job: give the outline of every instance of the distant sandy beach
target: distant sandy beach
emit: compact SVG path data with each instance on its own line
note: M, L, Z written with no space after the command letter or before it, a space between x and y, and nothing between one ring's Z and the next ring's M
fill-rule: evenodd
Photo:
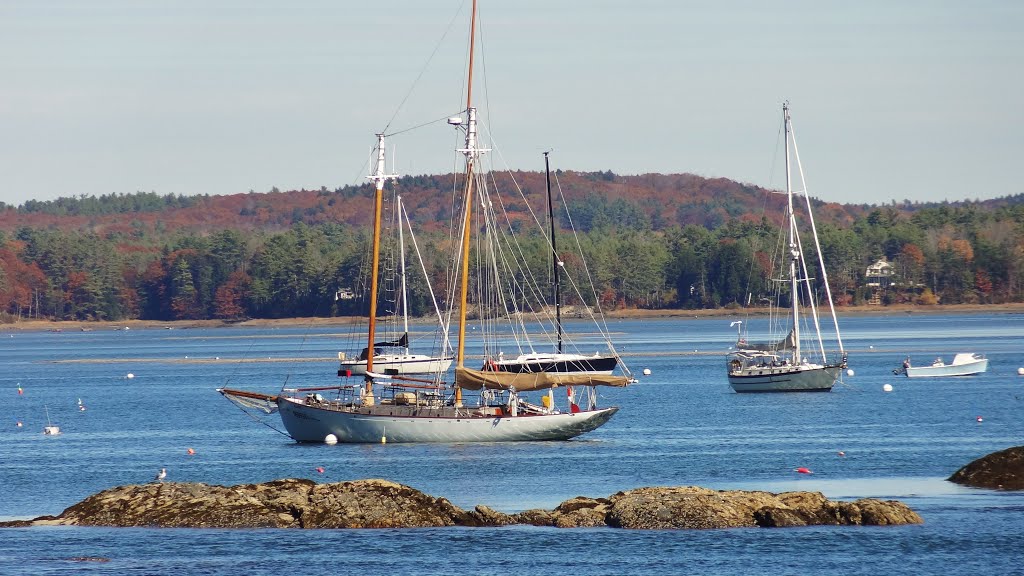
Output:
M127 329L159 329L210 328L234 326L251 327L271 327L344 326L359 322L359 318L345 317L326 318L315 317L313 318L255 319L231 322L220 320L186 320L174 321L128 320L108 322L22 320L12 323L0 324L0 331L77 331ZM905 305L879 306L853 306L837 308L837 314L841 317L901 315L970 314L1024 314L1024 303L979 305L945 305L927 306ZM645 309L625 309L605 311L605 317L617 319L642 319L673 318L684 319L744 316L766 313L766 309L731 309L721 308L696 310L674 309L651 310ZM430 320L420 318L419 322L425 322Z

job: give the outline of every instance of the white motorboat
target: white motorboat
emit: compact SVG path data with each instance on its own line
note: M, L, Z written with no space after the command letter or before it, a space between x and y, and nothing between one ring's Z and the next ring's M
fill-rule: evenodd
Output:
M983 354L969 353L957 353L950 364L946 364L940 356L931 365L918 367L913 366L909 357L905 359L901 368L892 371L898 375L903 374L909 378L969 376L987 372L988 360Z

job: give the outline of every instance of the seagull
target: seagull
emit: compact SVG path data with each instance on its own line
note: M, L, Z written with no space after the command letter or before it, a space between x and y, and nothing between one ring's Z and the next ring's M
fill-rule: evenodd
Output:
M155 476L155 481L159 482L163 482L167 475L166 469L165 468L161 468L160 472Z

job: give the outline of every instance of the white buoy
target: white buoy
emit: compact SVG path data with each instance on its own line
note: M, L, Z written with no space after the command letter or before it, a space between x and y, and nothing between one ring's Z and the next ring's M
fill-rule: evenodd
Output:
M1017 372L1019 376L1020 375L1024 376L1024 367L1020 367L1022 368L1018 368Z
M136 376L132 373L127 373L126 376L127 379L132 379Z
M381 443L384 444L386 444L387 440L386 435L386 427L384 427L382 433Z
M338 443L338 438L333 434L327 434L324 439L324 443L329 445L333 445Z
M651 371L649 368L645 368L643 371L643 375L647 376L651 375L652 372Z
M855 373L853 369L848 369L847 371L847 375L851 377L854 376Z
M892 385L887 383L883 385L883 391L886 392L891 392L893 391L893 387Z

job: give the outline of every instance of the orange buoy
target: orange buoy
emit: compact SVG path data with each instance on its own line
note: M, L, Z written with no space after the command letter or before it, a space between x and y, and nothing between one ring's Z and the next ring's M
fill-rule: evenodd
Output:
M187 454L190 455L194 455L195 453L194 449L190 448L187 449Z
M324 467L320 466L315 469L318 473L323 474L325 470Z
M807 468L805 467L799 467L794 469L794 471L799 473L802 474L813 474L813 472Z

